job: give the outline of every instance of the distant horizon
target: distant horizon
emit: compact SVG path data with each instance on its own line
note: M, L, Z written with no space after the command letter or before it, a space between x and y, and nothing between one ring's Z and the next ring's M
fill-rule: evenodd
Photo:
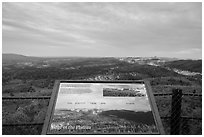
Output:
M88 58L107 58L105 57L109 58L108 57L112 58L110 57L117 58L122 58L133 57L138 58L136 57L141 58L166 58L175 59L190 60L202 60L202 58L181 58L173 57L157 56L37 56L27 55L16 53L2 53L2 55L5 54L19 55L27 57L35 57L50 58L60 58L73 57Z
M32 56L45 57L73 56L90 57L131 57L135 56L144 57L153 57L153 56L184 59L202 59L202 2L131 2L75 2L49 2L45 3L41 2L2 2L2 50L6 53L15 53Z

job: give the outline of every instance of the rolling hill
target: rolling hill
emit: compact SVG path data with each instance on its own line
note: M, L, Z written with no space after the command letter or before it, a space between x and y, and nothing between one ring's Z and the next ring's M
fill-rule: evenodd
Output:
M193 72L197 72L202 73L202 60L178 60L176 61L166 62L165 65L166 67L180 69L180 70L184 70Z

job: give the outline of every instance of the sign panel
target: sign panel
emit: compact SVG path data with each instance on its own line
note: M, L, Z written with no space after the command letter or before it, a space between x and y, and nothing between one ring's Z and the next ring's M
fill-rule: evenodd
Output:
M111 82L81 81L62 81L57 84L57 89L53 95L50 106L51 108L48 113L43 130L44 134L161 134L160 128L158 125L158 121L156 115L155 117L154 108L147 92L148 92L146 86L144 82L129 82L125 81Z

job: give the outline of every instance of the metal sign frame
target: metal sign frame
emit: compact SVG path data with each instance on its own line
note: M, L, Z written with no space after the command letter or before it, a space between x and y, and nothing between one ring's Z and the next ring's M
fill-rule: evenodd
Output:
M159 134L163 135L165 134L161 120L156 103L153 95L151 87L149 81L145 80L126 80L108 81L92 81L74 80L56 80L54 86L53 90L49 104L47 111L47 112L44 123L42 131L42 135L44 135L48 134L47 132L49 129L54 112L55 107L57 99L57 97L59 90L60 83L103 83L110 83L133 84L142 83L140 84L145 84L146 92L148 96L149 101L151 108L152 113L155 120L156 127L158 128L158 133L152 133L155 134Z

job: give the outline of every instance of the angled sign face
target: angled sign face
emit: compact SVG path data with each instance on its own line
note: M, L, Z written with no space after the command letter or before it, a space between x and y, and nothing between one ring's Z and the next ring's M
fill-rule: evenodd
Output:
M156 105L152 94L150 91L151 89L148 83L143 81L57 81L55 84L55 88L53 91L44 125L43 129L42 134L164 134L163 129Z

